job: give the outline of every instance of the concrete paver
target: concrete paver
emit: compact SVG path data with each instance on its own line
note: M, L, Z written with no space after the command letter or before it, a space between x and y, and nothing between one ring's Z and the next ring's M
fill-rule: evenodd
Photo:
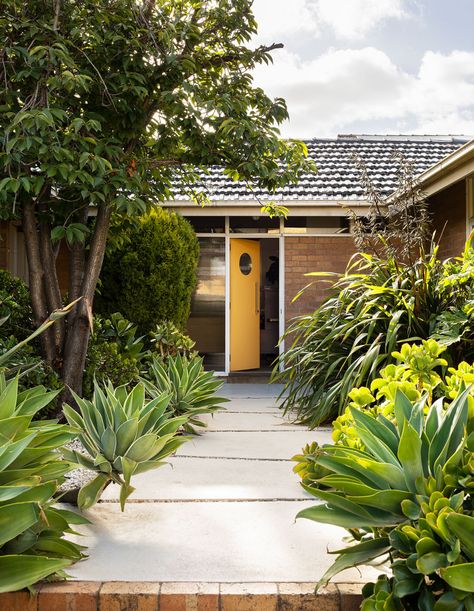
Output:
M171 465L136 477L133 482L136 489L128 501L124 514L120 511L116 486L110 486L104 493L103 501L86 513L93 524L80 530L85 535L76 539L89 547L90 558L67 571L78 580L104 581L197 582L228 583L251 582L315 582L335 559L326 553L326 548L339 549L342 545L343 529L302 520L294 521L298 511L317 502L304 492L292 470L290 458L311 441L330 442L330 429L311 431L289 424L275 407L275 388L265 385L232 384L225 387L224 394L232 398L227 411L214 414L208 431L182 446L177 455L169 459ZM364 582L375 577L376 571L364 569L361 573L355 570L343 572L336 581Z
M267 459L288 460L309 442L316 441L320 443L328 443L331 438L330 430L314 431L297 430L293 431L270 432L248 431L240 433L228 432L206 432L202 437L192 440L180 447L177 453L178 456L201 456L231 458L236 457L244 459Z
M327 547L334 549L342 548L344 531L336 527L314 523L307 520L294 521L298 511L312 505L312 501L285 501L281 502L223 503L130 503L122 515L118 504L101 504L85 514L94 522L92 528L80 529L87 534L79 540L89 547L90 555L88 560L68 569L68 573L80 580L177 581L228 582L251 582L316 581L334 560L326 552ZM357 570L350 570L339 576L338 581L358 582L362 580Z
M281 417L281 414L268 410L252 414L249 419L249 412L222 411L217 417L208 415L202 418L207 424L207 431L234 431L238 432L247 431L265 431L269 430L280 431L308 431L305 427L292 424L289 420Z
M292 471L291 463L279 461L243 460L230 460L176 457L171 464L159 469L136 476L133 483L136 490L131 498L133 500L213 500L224 499L237 500L311 498L298 483L298 479ZM119 487L114 484L109 486L104 493L102 499L118 501Z

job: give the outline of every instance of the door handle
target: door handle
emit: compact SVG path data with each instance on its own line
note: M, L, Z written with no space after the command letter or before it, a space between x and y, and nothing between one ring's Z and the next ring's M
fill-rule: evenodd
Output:
M259 283L257 282L255 282L255 312L258 316L259 312Z

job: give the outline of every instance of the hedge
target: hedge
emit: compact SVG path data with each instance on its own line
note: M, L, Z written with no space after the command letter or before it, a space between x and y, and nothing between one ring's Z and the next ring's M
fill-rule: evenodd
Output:
M140 333L149 333L157 323L166 320L173 321L179 328L184 328L190 313L191 298L196 284L196 274L199 256L199 244L192 226L183 218L176 214L157 207L127 226L117 225L112 228L110 245L107 249L101 275L101 280L95 302L95 311L103 316L109 316L115 312L119 312L132 323L137 325Z

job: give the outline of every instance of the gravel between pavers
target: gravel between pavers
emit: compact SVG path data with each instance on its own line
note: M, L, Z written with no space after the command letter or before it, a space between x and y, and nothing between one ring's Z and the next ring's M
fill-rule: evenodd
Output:
M88 469L83 468L79 468L71 471L65 475L66 481L59 487L59 492L62 493L77 489L79 488L96 477L97 473ZM76 451L87 456L90 456L79 440L76 439L65 445L65 448Z

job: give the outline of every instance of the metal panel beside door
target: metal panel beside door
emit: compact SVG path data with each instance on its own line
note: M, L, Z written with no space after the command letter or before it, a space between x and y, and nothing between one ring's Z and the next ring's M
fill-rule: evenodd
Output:
M239 371L260 368L260 241L231 238L230 243L230 371Z

